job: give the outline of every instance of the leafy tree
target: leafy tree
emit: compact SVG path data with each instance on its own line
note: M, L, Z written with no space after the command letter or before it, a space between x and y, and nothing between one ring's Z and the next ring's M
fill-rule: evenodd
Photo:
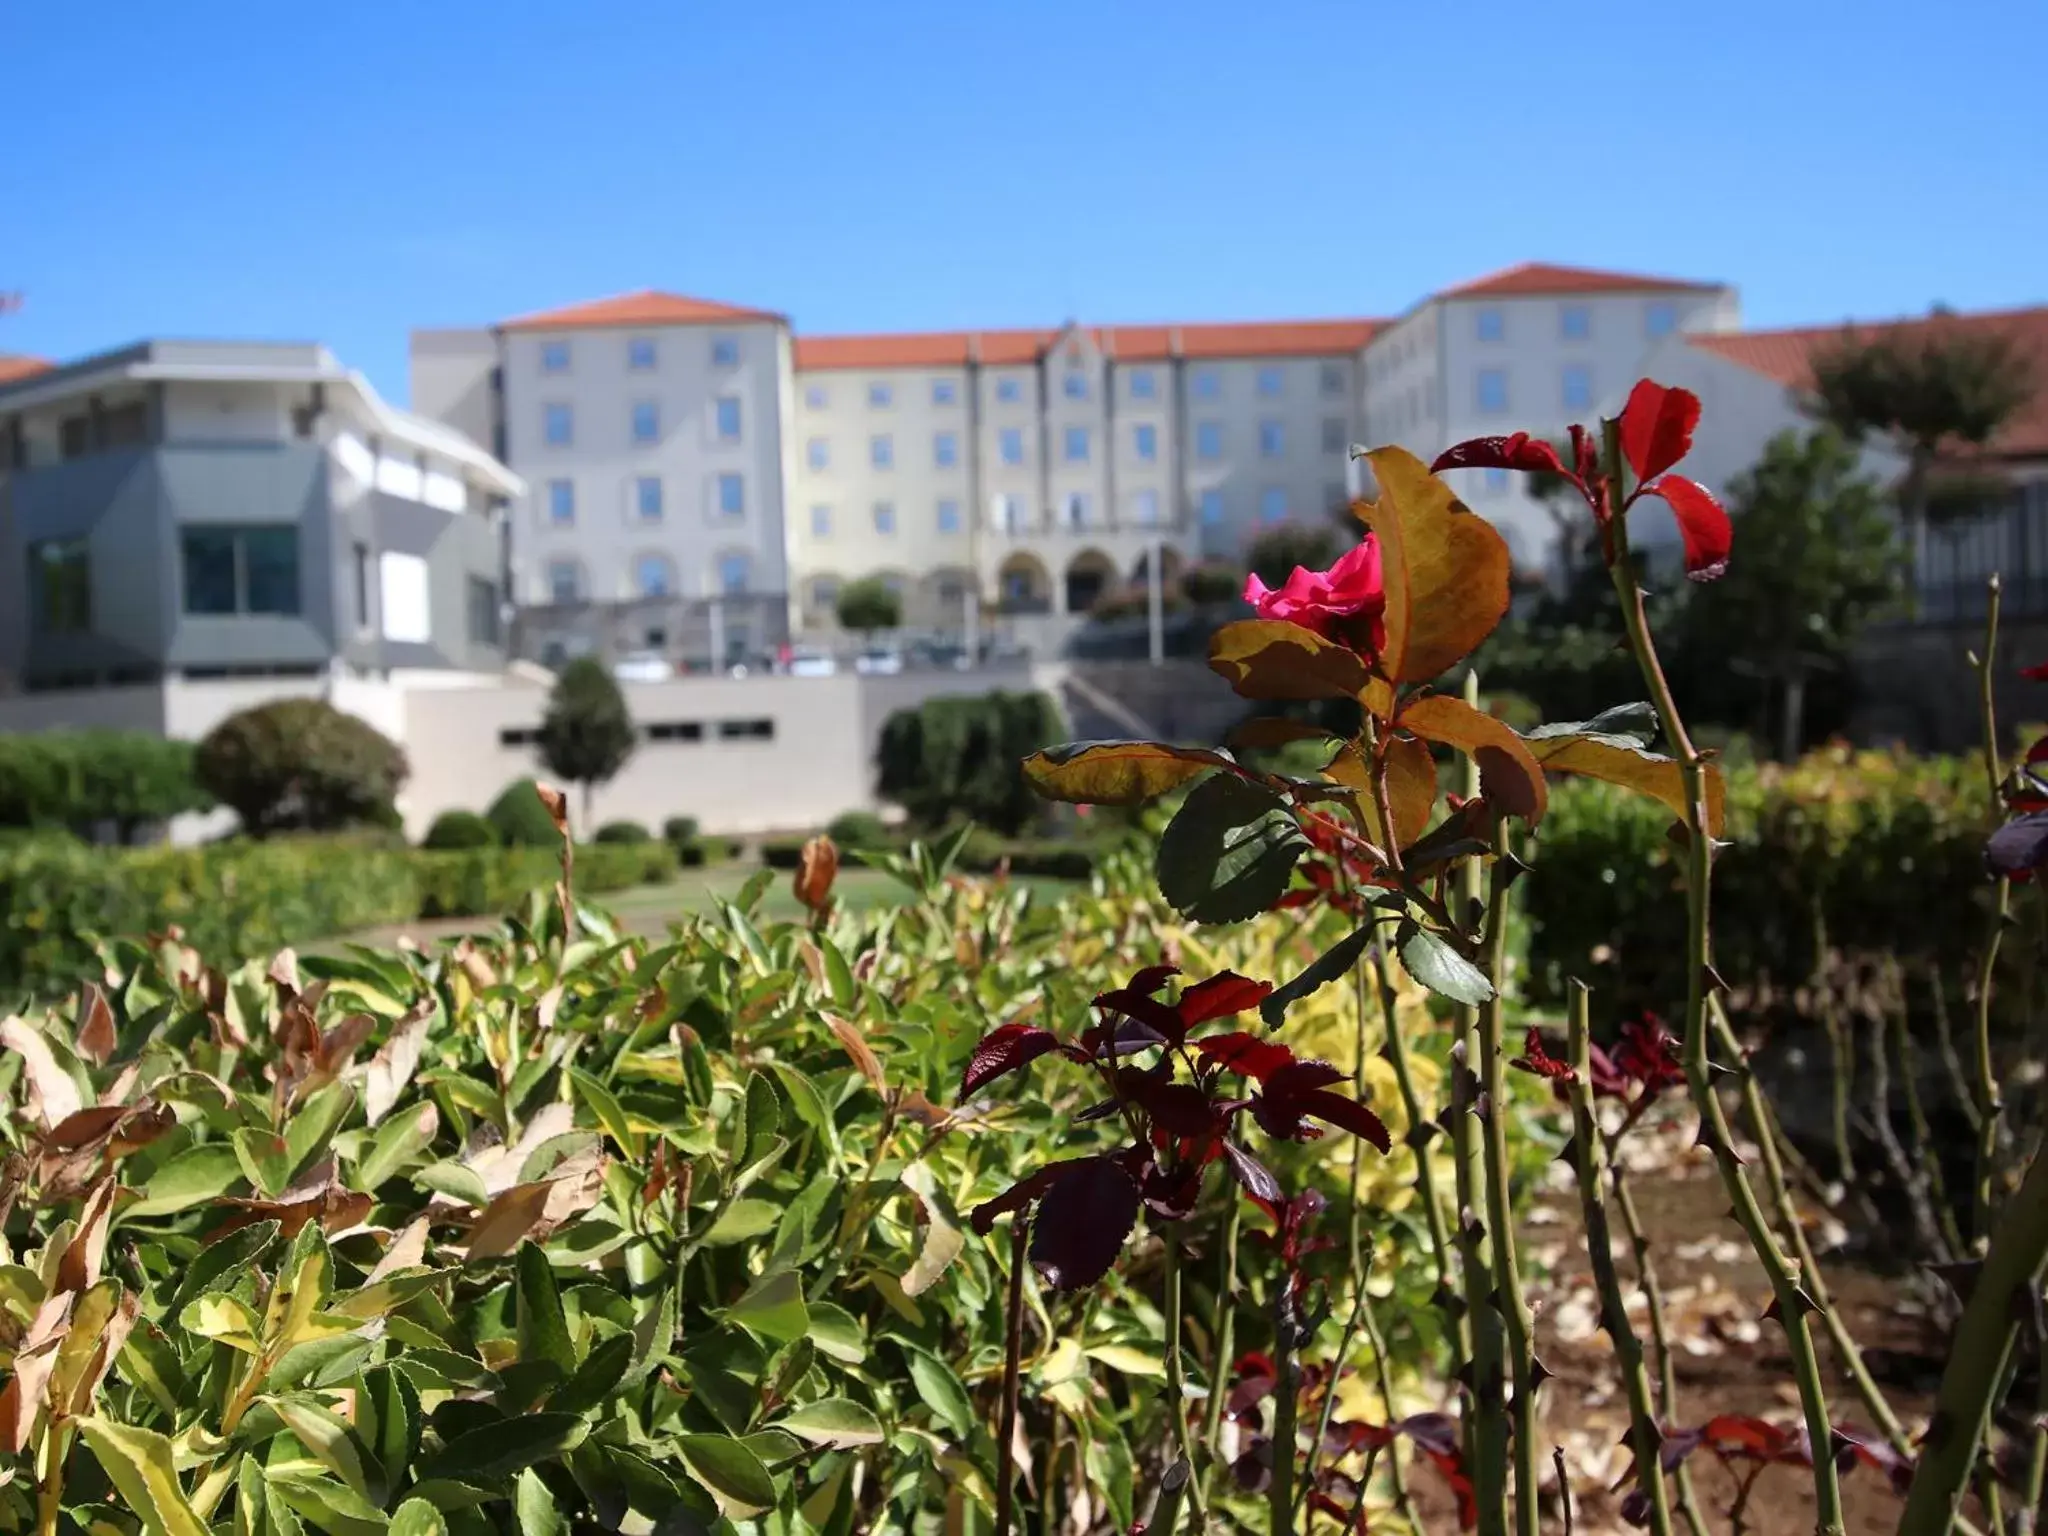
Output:
M939 698L892 714L884 723L879 749L879 795L903 807L915 821L932 828L966 818L1005 835L1018 835L1038 817L1042 806L1025 783L1019 766L1025 757L1054 742L1062 726L1057 708L1047 694L994 692L987 695Z
M420 845L424 849L436 851L460 851L494 847L500 842L497 831L486 817L468 810L454 809L439 814L429 828Z
M1818 352L1812 362L1817 415L1853 442L1875 432L1892 438L1907 456L1908 467L1900 489L1901 507L1914 527L1939 511L1932 494L1934 471L1942 458L1961 448L1981 450L2031 401L2039 385L2032 358L2007 335L1956 325L1951 312L1937 308L1925 323L1864 334L1848 327L1836 343ZM1981 505L1980 487L1966 502Z
M1297 566L1313 570L1326 570L1347 547L1335 524L1285 522L1260 533L1252 542L1247 553L1247 568L1270 587L1281 587ZM1354 524L1355 531L1362 533L1363 529Z
M595 657L583 656L570 661L558 675L541 724L538 743L542 762L553 776L581 786L583 819L587 827L591 817L591 801L595 786L613 778L629 760L637 743L637 732L623 694L609 670Z
M327 831L362 825L396 825L395 796L410 771L403 750L366 722L319 699L301 698L275 701L238 712L224 720L199 744L194 764L201 785L219 801L235 810L247 831L258 836L293 830Z
M1696 592L1687 606L1683 637L1694 670L1729 669L1764 678L1775 687L1780 703L1779 752L1789 761L1802 746L1806 686L1809 676L1840 671L1861 630L1899 600L1903 587L1903 552L1882 488L1858 472L1858 452L1846 438L1828 427L1803 434L1786 431L1772 439L1758 462L1729 485L1730 511L1741 556L1714 587Z
M843 588L837 601L836 614L841 627L866 635L875 631L898 628L902 621L902 603L898 594L878 577L855 580Z
M214 803L196 779L194 744L140 731L67 730L0 737L0 827L64 827L86 837L104 823L112 823L120 843L132 843L141 829L170 820L181 813L206 809Z

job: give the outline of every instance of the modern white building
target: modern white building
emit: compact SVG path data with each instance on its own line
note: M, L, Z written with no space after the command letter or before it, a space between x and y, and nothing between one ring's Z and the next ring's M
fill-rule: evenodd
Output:
M1645 354L1665 335L1729 331L1738 321L1734 291L1726 286L1532 263L1433 294L1393 322L1365 318L794 337L780 314L648 291L518 318L484 330L415 332L411 364L415 406L500 452L530 485L513 518L514 588L534 655L584 647L658 652L683 663L745 659L788 633L830 634L838 595L853 579L879 578L900 592L910 626L955 631L983 618L1047 646L1106 594L1142 578L1155 547L1167 573L1204 558L1237 560L1262 528L1327 518L1362 489L1351 445L1399 442L1426 457L1464 437L1519 429L1558 433L1635 376ZM1503 527L1521 567L1542 573L1554 538L1547 514L1504 476L1472 475L1467 498Z

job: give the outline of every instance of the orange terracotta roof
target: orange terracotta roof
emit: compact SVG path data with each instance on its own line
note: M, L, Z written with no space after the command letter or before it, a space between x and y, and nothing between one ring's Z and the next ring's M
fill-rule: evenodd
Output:
M1138 325L1085 328L1093 345L1119 361L1165 361L1177 356L1192 358L1243 358L1313 356L1355 352L1363 348L1384 322L1366 319ZM806 370L962 366L972 359L991 365L1035 364L1065 332L1064 328L798 337L794 345L796 366Z
M12 383L46 371L53 366L45 360L29 356L0 354L0 384Z
M1687 344L1719 356L1795 390L1806 390L1813 384L1812 359L1817 353L1850 337L1867 339L1882 334L1936 333L1943 327L1968 333L2008 335L2033 361L2035 388L2032 399L1987 447L1994 456L2026 458L2048 456L2048 305L2023 309L1956 314L1890 321L1726 333L1688 334Z
M777 321L784 318L774 312L689 297L650 289L516 317L499 323L500 331L533 331L584 328L686 325L744 321Z
M1526 262L1438 291L1437 298L1506 297L1637 291L1712 291L1723 284L1633 274L1536 262Z

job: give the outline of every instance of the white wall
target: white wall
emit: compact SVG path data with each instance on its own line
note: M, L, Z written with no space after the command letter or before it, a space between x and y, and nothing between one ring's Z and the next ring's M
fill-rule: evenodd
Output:
M303 403L309 392L304 386L288 390L271 384L204 384L180 382L166 388L164 432L168 441L211 442L279 441L292 437L291 405Z
M514 514L515 594L522 603L547 603L549 561L574 558L584 567L586 598L607 602L633 596L636 557L663 554L674 567L677 594L696 598L714 593L720 554L744 551L751 565L750 591L775 592L786 589L782 460L786 335L779 322L510 333L503 337L507 459L529 488ZM736 472L745 480L745 512L736 519L715 512L716 476ZM549 446L544 435L545 406L566 403L574 412L574 442L568 447ZM576 523L563 529L549 520L550 482L568 479L575 487ZM724 395L741 401L741 439L735 444L719 441L715 431L715 402ZM662 517L651 523L638 516L635 482L644 475L661 479ZM660 441L646 446L632 440L633 407L642 400L656 405ZM657 352L654 369L630 370L628 343L634 337L652 338ZM565 374L542 371L543 344L565 341L571 358ZM740 359L732 368L713 364L713 342L723 335L737 339Z

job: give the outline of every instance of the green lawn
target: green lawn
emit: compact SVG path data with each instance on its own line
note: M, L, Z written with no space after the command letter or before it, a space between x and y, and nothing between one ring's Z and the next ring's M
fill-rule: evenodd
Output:
M705 910L718 898L733 898L761 866L751 862L736 862L684 870L674 883L613 892L595 899L595 904L614 915L626 931L655 936L684 915ZM316 951L333 948L345 942L387 947L402 935L423 943L491 927L489 917L414 920L409 923L385 926L308 947ZM833 888L839 900L854 911L907 901L910 893L889 876L877 871L850 866L842 868ZM792 893L792 873L774 870L760 910L769 921L794 919L804 912ZM1071 881L1034 877L1019 881L1043 897L1054 898L1072 887Z

